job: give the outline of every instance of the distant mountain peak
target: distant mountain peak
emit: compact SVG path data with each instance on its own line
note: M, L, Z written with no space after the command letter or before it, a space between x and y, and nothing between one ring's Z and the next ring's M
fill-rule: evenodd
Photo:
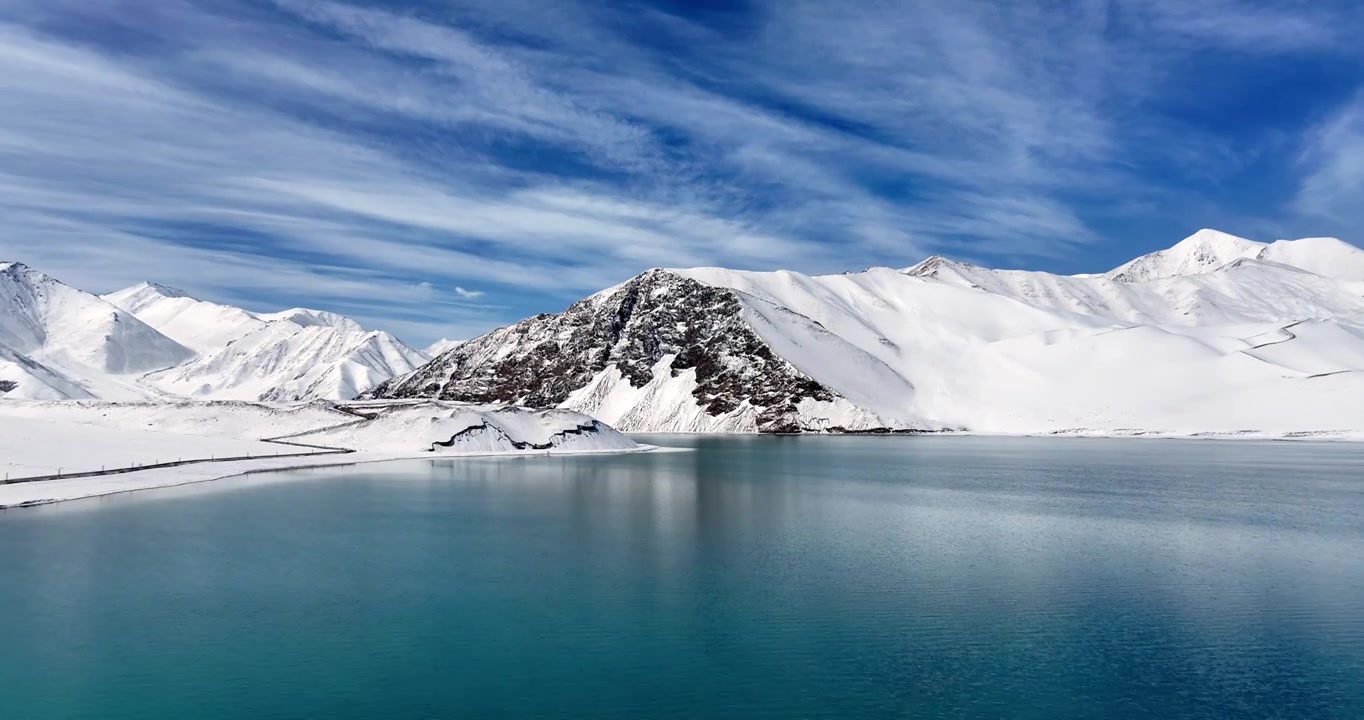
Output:
M425 348L424 352L433 358L459 346L465 342L465 339L453 339L443 338Z
M1273 243L1258 242L1205 227L1169 248L1141 256L1107 273L1108 278L1121 282L1143 282L1172 277L1197 275L1215 271L1243 258L1255 259L1306 270L1322 276L1351 280L1364 280L1364 250L1334 238L1307 238L1296 240L1279 240Z
M108 302L135 314L140 313L146 308L166 300L185 300L197 302L197 300L184 291L179 289L148 281L144 281L135 285L113 292L99 296Z
M303 327L327 327L360 330L361 326L355 320L340 314L328 311L315 310L306 308L292 308L281 312L257 315L263 320L268 322L277 321L287 321Z
M1364 250L1336 238L1326 237L1315 237L1295 240L1279 240L1265 246L1257 256L1258 259L1288 265L1321 275L1345 280L1364 281Z
M172 298L184 298L191 297L189 293L180 289L149 281L145 281L132 287L136 290L155 292L163 297Z
M95 396L98 392L121 391L133 381L126 378L169 367L192 357L193 352L121 309L92 294L73 288L50 276L21 263L11 261L0 265L0 345L7 351L0 361L0 375L17 386L9 391L9 397L41 399Z
M1257 256L1267 245L1209 228L1203 228L1169 248L1141 256L1107 273L1108 278L1122 282L1142 282L1175 276L1202 274L1224 266L1237 259Z
M964 270L979 267L968 263L952 260L940 255L933 255L919 263L900 271L904 274L915 277L928 278L936 277L944 269Z

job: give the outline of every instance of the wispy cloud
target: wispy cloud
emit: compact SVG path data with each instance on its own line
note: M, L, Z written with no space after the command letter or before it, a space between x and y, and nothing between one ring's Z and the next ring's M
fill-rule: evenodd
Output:
M1123 4L1124 8L1150 23L1152 30L1174 37L1256 53L1313 50L1340 42L1354 42L1349 33L1341 34L1348 26L1340 15L1349 11L1340 6L1297 2L1256 2L1244 0L1206 0L1196 3L1173 0L1142 0Z
M1205 60L1299 56L1357 62L1349 31L1362 17L1350 4L1223 0L1200 4L1106 0L1036 3L765 0L728 7L723 18L645 2L625 8L577 0L407 2L400 11L340 0L274 0L264 3L0 0L0 211L8 221L0 255L17 257L96 290L149 277L240 304L325 304L415 332L414 341L471 334L531 312L550 310L649 266L724 265L826 272L874 264L909 264L930 251L1026 263L1076 256L1135 226L1133 207L1151 224L1191 204L1217 205L1216 188L1266 157L1269 143L1257 125L1207 123L1196 77ZM1360 185L1358 110L1343 110L1323 124L1306 108L1288 125L1274 119L1275 142L1311 127L1307 152L1284 160L1285 172L1307 173L1300 193L1284 199L1283 223L1299 212L1341 220ZM1206 219L1191 213L1159 221L1193 227ZM1216 86L1257 80L1229 75L1224 63Z
M1302 212L1327 219L1339 224L1358 227L1364 220L1364 94L1360 94L1308 133L1301 161L1307 172L1296 195L1295 204Z

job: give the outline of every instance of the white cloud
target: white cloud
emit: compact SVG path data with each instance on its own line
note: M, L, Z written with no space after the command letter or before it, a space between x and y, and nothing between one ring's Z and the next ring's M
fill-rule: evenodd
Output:
M1255 2L1248 0L1204 0L1195 3L1182 0L1140 0L1124 2L1124 9L1147 18L1155 31L1185 38L1201 43L1215 43L1219 46L1259 53L1267 51L1282 52L1313 50L1341 41L1340 29L1345 25L1338 16L1339 8L1333 13L1325 8L1297 2Z
M0 1L0 210L8 224L0 251L59 274L95 281L157 279L239 300L254 293L309 294L324 302L366 302L371 317L416 325L440 301L463 337L509 316L480 302L491 285L555 294L546 304L610 285L645 267L712 264L821 271L912 262L931 251L1013 258L1063 255L1100 238L1091 225L1094 208L1169 207L1174 192L1132 171L1135 164L1158 162L1215 178L1256 149L1172 122L1149 107L1207 46L1247 53L1345 52L1331 11L1301 3L1100 1L1064 4L876 0L757 2L754 24L731 36L662 12L634 8L631 25L675 41L682 57L670 58L619 30L622 17L607 5L569 0L450 1L420 17L333 0L274 0L277 12L256 12L201 0L163 0L150 12L133 0ZM1358 102L1316 130L1302 162L1309 174L1295 204L1303 212L1340 219L1363 188ZM102 51L91 28L120 27L143 41L138 52Z
M1301 161L1307 172L1296 195L1295 206L1301 212L1326 219L1343 226L1357 227L1364 222L1364 93L1355 97L1322 123L1308 133Z

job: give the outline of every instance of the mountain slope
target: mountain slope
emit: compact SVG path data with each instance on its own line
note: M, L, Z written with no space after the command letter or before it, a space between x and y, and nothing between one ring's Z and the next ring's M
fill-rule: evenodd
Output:
M393 376L411 371L429 359L426 355L407 346L388 333L366 331L358 322L337 313L300 308L273 313L252 313L236 307L198 300L179 290L152 283L141 284L104 296L168 335L198 350L198 356L178 366L146 376L144 384L168 395L199 399L268 401L347 400Z
M1139 282L1205 273L1240 259L1255 259L1293 267L1326 277L1345 280L1364 281L1364 250L1334 238L1308 238L1296 240L1279 240L1269 244L1250 240L1204 228L1168 249L1142 256L1122 265L1105 274L1111 279L1123 282Z
M389 377L411 371L429 358L386 333L368 331L346 318L327 324L313 323L313 314L292 312L260 318L273 318L222 348L182 365L147 377L148 383L167 393L197 399L279 401L350 399Z
M454 339L443 338L424 348L424 353L433 358L457 347L466 340Z
M885 431L962 427L985 432L1295 433L1364 431L1364 283L1352 281L1345 262L1356 250L1310 240L1264 245L1206 230L1168 250L1126 264L1107 275L1071 276L988 269L935 257L903 272L890 269L814 277L791 272L745 272L714 268L649 272L575 304L559 315L540 315L467 342L419 370L376 387L375 397L432 397L574 408L630 431ZM1313 266L1346 273L1344 278L1312 273Z
M136 377L148 372L170 367L193 357L193 351L168 338L133 315L93 295L68 286L19 262L0 264L0 347L5 348L0 360L0 376L17 386L7 392L6 397L92 397L141 398L149 394L136 386Z
M105 300L132 313L142 320L178 342L200 353L212 352L265 325L266 321L242 309L198 300L179 290L147 282L129 288L101 296Z
M48 400L69 399L89 399L95 397L90 391L71 378L3 345L0 345L0 399Z
M1257 256L1264 248L1264 244L1210 229L1202 229L1170 248L1137 258L1109 272L1106 276L1124 282L1141 282L1162 278L1196 274L1214 269L1238 259Z
M570 407L626 430L785 432L835 425L848 430L906 430L932 427L912 417L879 417L876 410L904 403L913 390L892 371L809 320L787 310L725 289L710 287L672 272L652 269L626 283L583 300L559 315L541 315L464 343L415 372L383 384L369 394L375 397L436 397L440 399ZM865 375L832 388L814 380L794 363L776 355L761 333L782 334L788 359L820 361L823 353L856 363ZM868 394L867 384L884 381L883 393L896 399L887 403L869 397L866 405L850 403L842 393Z
M429 359L384 332L368 332L353 320L334 313L299 308L260 316L235 307L200 301L175 289L147 282L100 298L70 287L20 263L0 263L0 399L88 399L137 400L188 397L222 399L270 400L349 399L393 375L407 372Z
M1322 276L1355 281L1364 281L1364 251L1334 238L1306 238L1297 240L1279 240L1263 248L1257 257L1258 259L1293 266Z

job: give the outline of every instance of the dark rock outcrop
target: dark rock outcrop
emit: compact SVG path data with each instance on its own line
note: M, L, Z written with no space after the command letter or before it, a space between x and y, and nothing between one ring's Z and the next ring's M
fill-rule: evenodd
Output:
M650 270L619 286L576 303L560 314L542 314L470 340L411 373L387 381L366 394L365 398L388 399L420 397L483 403L508 403L542 408L558 406L612 364L633 387L642 387L652 381L657 363L672 355L668 370L673 376L694 369L697 385L693 394L698 405L713 417L730 413L746 401L758 410L758 430L765 432L800 432L795 406L804 398L833 401L835 394L779 357L745 321L743 308L736 291L709 286L664 270Z

